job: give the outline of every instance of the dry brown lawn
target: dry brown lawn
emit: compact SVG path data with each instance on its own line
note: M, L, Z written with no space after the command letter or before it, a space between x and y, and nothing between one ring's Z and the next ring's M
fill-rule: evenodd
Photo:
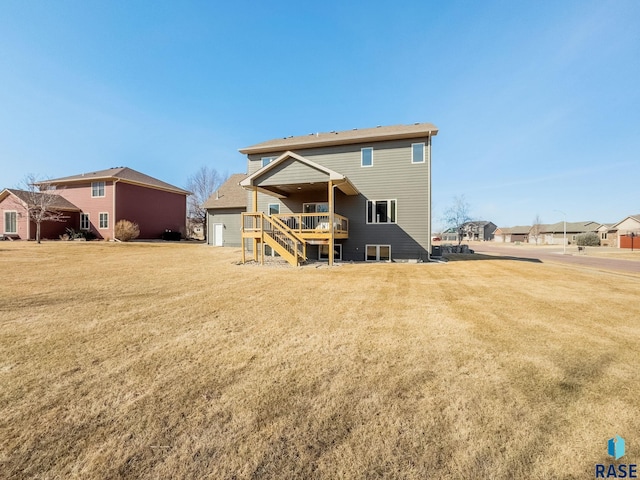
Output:
M214 479L461 478L593 478L595 463L609 463L605 441L617 433L627 439L627 462L636 464L640 458L640 277L495 258L442 264L349 264L332 268L280 268L236 265L240 251L188 244L34 243L2 242L0 252L0 478L209 478Z

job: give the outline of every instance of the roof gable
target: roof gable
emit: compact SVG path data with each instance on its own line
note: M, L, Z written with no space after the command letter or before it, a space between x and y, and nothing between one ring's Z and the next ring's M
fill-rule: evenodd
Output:
M326 181L331 180L344 193L348 195L354 195L358 194L357 188L349 181L347 177L337 172L314 162L302 156L290 151L287 151L271 162L244 179L240 184L244 188L258 187L259 179L270 172L280 169L284 163L290 160L303 164L317 172L326 175L326 178L319 178L318 181Z
M123 181L127 183L135 184L182 194L189 196L190 192L150 176L127 167L118 167L109 169L58 178L36 183L36 185L48 184L61 185L82 182L87 182L111 180Z
M32 192L16 189L5 189L0 194L0 200L4 200L8 195L12 195L17 198L27 207L35 200L44 195L51 195L55 197L49 205L50 208L68 211L80 211L80 209L65 198L58 194L54 193L48 193Z
M206 209L235 208L247 208L247 191L240 186L240 182L248 175L244 174L233 174L203 203L202 207Z

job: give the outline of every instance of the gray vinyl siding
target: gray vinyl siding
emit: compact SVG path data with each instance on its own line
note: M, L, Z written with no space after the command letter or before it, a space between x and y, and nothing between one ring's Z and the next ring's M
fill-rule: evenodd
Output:
M234 247L241 247L241 213L246 210L243 208L231 208L227 209L207 209L207 243L213 246L214 238L214 224L221 223L224 225L223 240L223 246Z
M275 186L285 183L303 183L327 181L327 174L293 159L289 159L273 168L261 177L261 185Z
M427 259L427 252L430 245L429 230L430 193L428 187L430 160L430 149L427 137L390 141L294 150L297 154L346 176L360 192L358 196L346 196L336 188L336 199L335 212L348 217L350 226L349 239L341 241L343 245L343 260L365 260L365 244L391 245L392 259ZM258 211L267 212L267 203L281 203L281 213L302 212L302 204L306 202L328 202L328 193L325 189L316 193L296 194L282 200L262 193L258 193ZM397 200L397 224L366 224L366 200L392 200ZM425 163L412 163L412 144L424 142L427 149ZM288 169L278 169L278 183L303 183L299 175L300 169L293 169L291 177L287 177ZM362 147L373 147L373 167L361 167L361 151ZM261 168L261 158L267 154L249 155L249 175ZM250 192L248 198L249 212L252 204ZM305 180L308 181L328 181L326 174L323 180ZM268 155L282 155L281 150ZM262 179L257 179L258 186Z

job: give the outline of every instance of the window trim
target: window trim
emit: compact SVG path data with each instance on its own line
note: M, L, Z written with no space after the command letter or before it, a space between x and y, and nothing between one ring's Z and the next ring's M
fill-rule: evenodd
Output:
M280 203L268 203L267 208L267 210L268 216L281 214L280 213ZM277 212L272 214L271 212L271 208L272 206L277 207Z
M426 143L424 142L419 142L417 143L412 143L411 146L411 163L414 164L421 164L426 163ZM414 147L418 145L422 145L422 160L420 161L415 161L415 154Z
M378 200L366 200L365 209L365 223L368 225L381 225L398 224L398 203L397 199L380 199ZM374 214L376 208L376 204L380 202L387 202L387 217L391 220L384 222L374 221L377 219L377 215ZM372 204L372 221L369 221L369 204ZM391 202L394 202L393 206L396 208L391 209Z
M361 167L366 168L373 167L374 163L374 160L373 147L362 147L361 150ZM369 150L371 152L370 161L371 162L369 165L365 165L364 162L364 152L365 150Z
M104 230L109 228L109 213L107 212L100 212L99 215L99 229ZM107 225L103 226L103 215L107 216L106 217L106 224Z
M329 212L329 203L327 202L306 202L308 203L303 203L303 215L307 214L306 215L314 213L324 213L328 214ZM307 211L307 206L311 206L309 205L313 205L314 207L313 211ZM318 206L323 206L327 209L326 210L318 211Z
M89 231L91 226L90 219L90 215L89 213L81 212L80 215L80 224L79 229L85 231ZM87 227L83 227L83 218L86 218Z
M261 168L264 168L276 159L279 157L275 156L270 156L268 157L261 157ZM265 160L269 160L266 162L265 164Z
M94 198L104 198L106 195L106 182L104 181L93 181L95 182L91 182L91 197ZM98 193L101 189L102 193L97 195L95 194L95 190L97 187L98 191ZM102 184L101 187L102 187L100 190L100 184Z
M365 249L364 253L366 262L392 262L392 250L390 244L365 244ZM389 256L388 260L380 260L380 247L388 247L389 251ZM368 247L376 247L376 260L368 260Z
M4 234L13 235L17 234L18 232L18 211L16 210L4 210L4 224L3 231L4 229ZM9 231L7 228L7 214L12 214L15 219L15 231Z

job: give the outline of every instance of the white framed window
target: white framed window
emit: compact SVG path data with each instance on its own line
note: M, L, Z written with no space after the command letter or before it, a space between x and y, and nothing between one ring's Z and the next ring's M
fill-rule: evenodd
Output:
M17 211L4 211L4 234L17 234Z
M371 147L365 147L361 149L361 166L364 167L372 167L373 165L373 148Z
M280 204L276 203L271 203L269 204L268 205L268 214L269 216L274 215L276 215L280 213Z
M368 200L366 210L366 224L381 224L396 223L397 215L397 200L393 199L388 200Z
M109 216L107 212L103 212L99 213L99 228L101 229L105 229L109 228L109 219L108 221Z
M319 260L329 260L329 244L320 244L319 247ZM337 242L334 246L334 260L342 260L342 245Z
M91 187L91 196L94 197L104 197L105 195L105 182L103 181L95 181L97 182L92 182Z
M274 156L270 156L272 157L262 157L261 160L261 166L264 167L270 163L278 157Z
M317 203L307 203L303 204L303 213L327 213L329 210L327 202L319 202Z
M391 245L373 245L367 244L365 247L366 254L365 261L383 261L387 262L391 261Z
M419 163L425 163L425 157L426 159L425 151L426 153L425 143L415 143L411 145L412 149L412 158L411 162L414 164Z
M80 229L83 230L88 230L90 229L90 225L89 214L87 213L80 213Z

